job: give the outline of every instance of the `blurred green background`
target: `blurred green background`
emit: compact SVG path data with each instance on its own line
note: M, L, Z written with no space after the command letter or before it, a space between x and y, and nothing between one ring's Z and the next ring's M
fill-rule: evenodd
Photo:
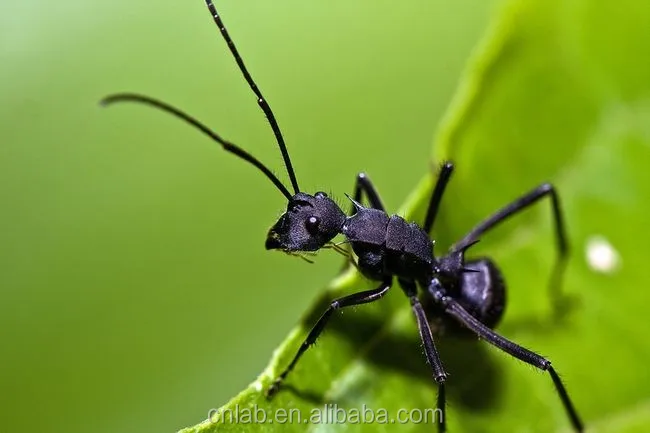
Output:
M100 110L97 100L114 91L138 91L167 100L198 116L227 138L245 147L285 178L271 132L218 33L202 1L81 2L76 0L23 2L0 2L0 204L0 340L0 410L3 431L28 430L88 432L169 432L205 419L209 409L219 407L256 377L276 347L339 268L340 258L331 253L320 254L315 265L263 250L264 234L284 207L283 198L264 177L173 118L134 104ZM329 1L251 0L216 3L246 62L272 106L284 132L302 189L331 191L341 200L352 187L356 172L368 171L390 209L396 209L430 167L431 143L436 127L450 100L467 57L485 30L494 3L483 0L420 0L399 4L386 0Z

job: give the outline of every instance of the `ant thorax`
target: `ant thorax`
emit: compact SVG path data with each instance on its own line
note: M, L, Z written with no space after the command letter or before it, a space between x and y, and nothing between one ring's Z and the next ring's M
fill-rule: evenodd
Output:
M433 254L433 243L425 232L416 223L409 223L399 216L395 215L389 216L386 212L376 209L362 207L355 202L356 213L346 219L342 229L342 233L350 243L354 252L358 258L358 266L362 273L369 278L376 280L382 280L389 276L424 282L429 278L432 272Z

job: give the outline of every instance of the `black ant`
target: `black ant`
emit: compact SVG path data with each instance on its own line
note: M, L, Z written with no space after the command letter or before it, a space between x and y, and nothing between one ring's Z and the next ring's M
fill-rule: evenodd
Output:
M281 151L294 194L262 163L246 151L221 137L201 122L173 106L143 95L128 93L110 95L101 101L103 105L127 101L145 104L166 112L190 124L220 144L227 151L250 163L263 173L288 200L287 209L269 231L265 245L267 249L278 249L288 253L313 252L326 247L332 247L331 241L338 234L345 236L357 258L356 265L365 277L381 282L376 289L356 293L334 300L313 327L291 362L267 389L267 396L272 397L303 354L317 339L334 311L344 307L372 302L381 299L391 287L395 276L409 300L417 323L427 359L438 387L437 407L442 415L438 431L445 432L445 382L447 377L435 345L429 323L417 292L418 285L431 296L440 315L449 316L482 339L528 364L548 372L575 431L584 432L583 424L559 376L547 359L506 339L492 330L502 316L505 305L505 284L495 263L489 257L465 261L465 252L478 241L480 236L508 218L545 197L551 198L559 254L551 282L556 285L566 263L568 246L559 198L552 184L545 183L513 201L480 223L449 249L446 255L436 258L433 253L433 242L429 237L443 194L454 167L451 162L445 162L442 166L430 200L423 227L395 215L388 215L374 185L365 174L358 174L352 201L352 216L347 216L341 208L322 191L311 195L300 191L284 140L272 110L246 68L212 1L205 0L207 7L271 126ZM364 194L372 207L367 208L360 203Z

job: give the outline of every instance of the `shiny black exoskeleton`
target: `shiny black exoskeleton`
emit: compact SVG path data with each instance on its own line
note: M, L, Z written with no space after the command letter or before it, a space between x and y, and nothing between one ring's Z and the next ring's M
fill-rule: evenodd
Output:
M433 243L426 231L416 224L408 222L398 215L388 215L384 210L364 207L355 199L351 199L355 213L348 217L324 192L318 192L313 196L300 192L289 201L287 210L270 230L266 242L266 249L279 249L286 252L315 251L321 249L338 234L343 234L356 256L358 270L371 280L382 281L396 277L402 281L415 283L427 288L434 276L443 281L449 294L455 297L467 311L487 326L494 327L500 319L505 307L505 285L500 272L494 263L488 258L465 262L464 257L465 249L453 251L439 259L434 258ZM362 184L371 185L367 177L361 173ZM451 163L446 163L444 170L451 170ZM414 286L408 283L406 289Z
M341 232L346 237L358 259L357 263L360 270L366 277L376 280L380 280L392 275L397 277L425 283L430 279L433 268L433 243L427 234L416 223L409 223L399 216L395 215L390 216L381 210L365 208L353 201L356 213L347 219L342 228Z
M324 193L308 194L300 191L284 140L272 110L250 75L211 0L204 0L213 19L270 124L279 146L294 193L290 192L271 170L249 153L223 138L193 117L167 103L140 94L122 93L109 96L102 101L103 105L127 101L145 104L166 112L188 123L221 145L223 149L253 165L269 179L288 201L287 209L269 231L265 245L267 249L278 249L290 253L315 251L331 245L332 238L340 234L349 242L356 257L356 265L366 277L380 282L377 288L334 299L314 326L290 363L269 386L266 394L271 397L323 330L333 312L344 307L372 302L384 297L396 278L409 300L423 344L425 354L438 388L437 406L441 414L438 426L439 433L446 431L445 390L446 375L436 348L428 319L447 318L491 344L527 363L548 372L575 431L583 432L583 424L561 380L547 359L510 341L492 330L502 316L505 305L505 283L497 266L488 258L465 260L465 252L485 233L498 224L544 197L551 199L559 255L551 282L557 288L567 257L568 247L558 195L551 184L545 183L515 200L478 224L441 256L435 257L433 241L429 237L444 191L453 170L451 161L443 164L433 191L422 226L387 213L372 183L364 174L358 175L349 216ZM434 303L436 317L427 317L418 297L418 286ZM364 195L371 207L364 207L361 203Z

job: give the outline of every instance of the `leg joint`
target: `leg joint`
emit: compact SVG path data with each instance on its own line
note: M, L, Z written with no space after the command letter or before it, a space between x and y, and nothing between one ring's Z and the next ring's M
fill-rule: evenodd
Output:
M556 191L554 186L553 184L549 182L545 182L540 185L539 188L540 191L545 193L549 193L555 194Z
M443 384L446 381L447 375L446 373L442 373L444 374L440 374L434 377L435 381L439 384Z

